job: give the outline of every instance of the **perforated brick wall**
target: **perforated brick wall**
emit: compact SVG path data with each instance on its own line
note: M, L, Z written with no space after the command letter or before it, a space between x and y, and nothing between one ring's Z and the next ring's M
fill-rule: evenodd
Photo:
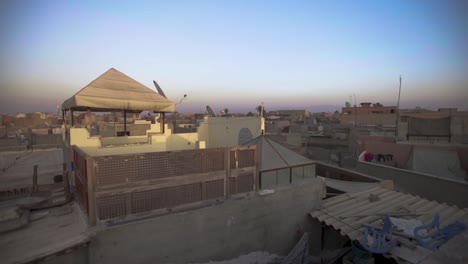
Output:
M106 197L99 197L96 199L97 207L98 218L101 220L109 219L118 217L122 217L127 215L126 208L126 194L118 194Z
M146 153L131 155L119 155L103 157L93 157L94 170L93 171L96 183L95 192L96 199L95 204L96 216L98 220L122 219L130 215L146 214L155 210L168 209L187 204L191 204L205 200L224 198L227 192L236 193L250 192L254 190L254 169L244 169L255 165L255 149L240 149L230 150L231 158L230 165L235 167L230 178L231 188L225 191L225 181L227 176L226 161L226 149L205 149L165 152ZM87 187L86 182L81 183L81 177L78 181L77 189L81 189L87 204ZM166 179L163 181L153 181L153 180ZM240 173L239 168L244 168Z
M174 152L163 152L149 153L130 156L123 156L101 157L95 159L97 164L96 169L97 185L102 186L159 179L164 178L199 173L205 173L225 170L225 153L224 149L204 149L202 150L189 150Z

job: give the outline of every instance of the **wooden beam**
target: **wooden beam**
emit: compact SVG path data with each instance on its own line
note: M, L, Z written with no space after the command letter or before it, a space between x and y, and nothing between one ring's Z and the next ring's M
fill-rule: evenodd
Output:
M94 164L94 160L90 157L86 158L86 165L87 163L86 170L87 179L88 195L88 214L89 224L92 226L96 225L96 218L97 220L96 209L95 189L95 185Z
M127 124L126 119L126 115L127 113L125 109L123 113L124 115L124 136L127 136L127 129L126 122Z
M38 189L38 165L36 164L37 165L33 165L33 182L32 191L33 193L37 191Z
M225 147L225 170L226 168L225 181L224 187L225 195L225 199L229 199L230 197L230 185L231 171L230 160L231 148L227 147L226 149Z
M200 182L211 181L217 180L225 178L226 172L224 171L220 171L216 172L205 173L195 174L191 174L180 176L176 176L168 177L160 179L144 181L133 182L114 185L103 186L95 185L95 192L106 193L122 193L122 190L136 191L149 190L155 189L156 187L161 188L183 185L191 184Z

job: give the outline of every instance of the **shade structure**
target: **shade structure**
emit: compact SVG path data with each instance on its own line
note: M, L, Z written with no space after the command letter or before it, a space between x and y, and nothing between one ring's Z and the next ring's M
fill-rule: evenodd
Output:
M129 112L136 112L146 110L163 113L171 112L175 112L175 103L162 96L144 85L115 69L111 68L67 100L62 103L62 110L74 110L83 111L89 108L93 111L106 111L125 110Z
M260 148L261 154L260 171L266 171L270 170L281 169L289 167L299 166L314 163L314 161L300 155L263 135L262 135L242 144L245 145L256 145Z

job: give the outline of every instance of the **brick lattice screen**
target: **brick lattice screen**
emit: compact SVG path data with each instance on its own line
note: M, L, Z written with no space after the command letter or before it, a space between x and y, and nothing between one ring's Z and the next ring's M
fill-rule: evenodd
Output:
M129 155L119 155L93 158L95 183L96 183L95 194L96 199L95 203L96 219L100 220L123 219L130 215L146 214L156 210L170 209L178 206L200 202L207 200L222 199L231 194L250 192L254 190L254 181L255 149L231 149L229 153L231 157L230 162L232 169L232 175L229 179L230 187L225 191L225 181L227 177L226 158L227 148L205 149L165 152L148 153Z
M116 156L96 158L97 167L96 172L97 182L98 186L102 186L126 183L159 179L190 174L223 171L225 168L225 153L224 149L206 149L202 150L190 150L174 152L161 152L142 154L130 156Z

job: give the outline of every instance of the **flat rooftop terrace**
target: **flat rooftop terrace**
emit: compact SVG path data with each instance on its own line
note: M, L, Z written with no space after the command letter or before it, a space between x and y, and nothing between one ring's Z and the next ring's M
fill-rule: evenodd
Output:
M82 211L76 203L72 203L59 207L32 212L30 216L30 222L23 228L0 234L0 250L1 262L5 264L16 263L28 263L85 243L89 240L88 228Z
M33 166L38 164L38 184L49 184L53 183L53 177L56 175L62 175L63 152L62 148L54 148L52 149L36 149L20 151L8 151L0 152L0 188L5 189L32 185L33 173Z

